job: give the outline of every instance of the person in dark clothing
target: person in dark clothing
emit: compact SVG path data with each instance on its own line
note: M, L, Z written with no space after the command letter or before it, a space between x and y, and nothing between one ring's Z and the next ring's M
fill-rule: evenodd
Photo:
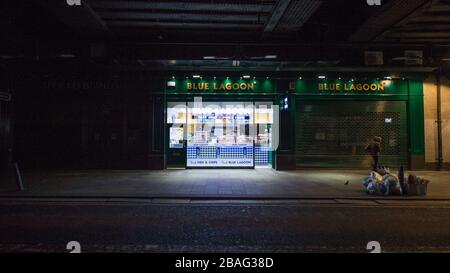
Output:
M369 153L372 157L373 161L372 169L373 171L377 171L378 170L378 166L379 158L381 151L381 142L382 138L377 136L375 137L374 137L371 143L366 146L365 151Z

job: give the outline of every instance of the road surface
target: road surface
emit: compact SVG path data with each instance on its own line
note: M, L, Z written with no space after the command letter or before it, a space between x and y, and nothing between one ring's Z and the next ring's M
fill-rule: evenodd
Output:
M369 241L379 241L383 252L450 252L450 206L402 205L389 205L375 206L356 204L273 204L237 203L233 204L200 202L195 204L128 202L84 202L80 201L62 202L22 202L0 201L0 252L67 252L66 246L69 241L76 241L80 243L82 252L367 252L366 246Z

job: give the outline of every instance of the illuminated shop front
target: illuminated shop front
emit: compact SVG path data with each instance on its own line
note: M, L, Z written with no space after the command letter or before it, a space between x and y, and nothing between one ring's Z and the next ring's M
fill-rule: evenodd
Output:
M277 117L277 109L271 96L266 95L255 98L253 93L243 93L247 92L257 92L260 82L256 80L235 82L227 79L223 81L205 81L193 82L188 80L182 81L181 94L173 95L177 89L177 81L169 81L168 86L173 88L172 93L167 100L168 166L181 166L189 168L242 168L271 167L273 162L274 139L277 135L277 126L274 126L274 121ZM269 82L263 81L262 83L265 88L260 90L273 92L273 85ZM212 93L200 93L196 91L204 91Z
M166 81L166 111L167 167L204 168L242 168L271 167L279 169L293 169L307 167L355 167L370 166L370 158L363 149L374 136L382 137L383 162L391 166L401 166L419 168L424 160L423 93L421 80L381 78L369 79L339 78L298 78L297 80L241 77L236 80L225 77L221 79L213 78L204 80L200 76L184 78L180 81L174 77Z

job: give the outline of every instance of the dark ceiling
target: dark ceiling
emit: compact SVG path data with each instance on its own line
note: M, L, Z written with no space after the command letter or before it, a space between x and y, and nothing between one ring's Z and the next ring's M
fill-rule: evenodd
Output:
M383 8L367 5L365 0L195 0L191 1L181 0L81 0L81 6L68 6L65 0L30 1L16 0L6 5L8 8L4 15L9 18L9 26L23 34L32 34L55 39L68 38L76 36L82 38L108 38L120 41L179 41L202 42L225 41L300 41L345 40L361 23ZM384 0L386 6L389 0Z
M68 57L104 57L111 62L145 64L146 60L199 59L209 55L225 59L256 59L272 54L284 60L327 62L331 64L343 63L343 57L351 58L357 50L392 48L421 49L438 55L437 59L442 60L450 57L445 55L450 44L450 0L381 0L382 6L369 6L366 0L157 0L81 0L81 6L69 6L64 0L31 1L25 0L7 0L2 2L0 28L2 38L5 42L0 47L0 57L33 56L36 60L51 56Z

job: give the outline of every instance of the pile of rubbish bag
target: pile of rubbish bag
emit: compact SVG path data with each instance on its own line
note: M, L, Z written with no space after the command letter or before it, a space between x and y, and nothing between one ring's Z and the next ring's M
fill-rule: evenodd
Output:
M377 170L377 172L373 171L370 174L370 175L363 180L363 185L367 193L371 195L379 195L383 196L394 195L402 195L403 193L399 178L395 175L390 173L390 169L386 167L382 167Z
M430 181L426 179L421 178L414 175L409 175L407 180L407 184L405 186L405 191L404 189L405 194L410 195L417 195L422 196L427 195L427 188Z

